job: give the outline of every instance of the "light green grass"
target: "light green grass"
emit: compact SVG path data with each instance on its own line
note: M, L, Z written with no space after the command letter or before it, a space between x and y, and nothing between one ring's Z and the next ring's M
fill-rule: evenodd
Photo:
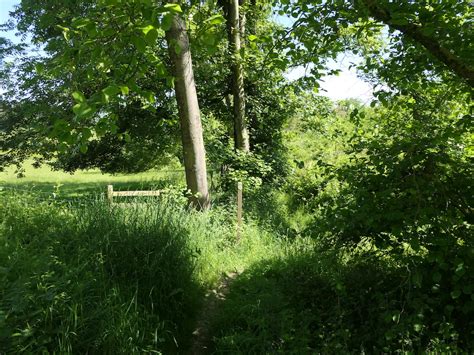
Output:
M0 173L0 190L5 189L26 190L30 192L47 195L54 193L62 198L78 197L86 195L105 193L107 185L112 184L116 190L130 190L160 188L171 185L180 186L184 184L184 171L178 168L155 170L134 174L105 174L96 169L78 171L73 174L61 171L53 171L49 166L44 165L39 168L33 168L32 161L28 161L24 166L25 170L24 177L18 178L15 172L15 167L10 167Z

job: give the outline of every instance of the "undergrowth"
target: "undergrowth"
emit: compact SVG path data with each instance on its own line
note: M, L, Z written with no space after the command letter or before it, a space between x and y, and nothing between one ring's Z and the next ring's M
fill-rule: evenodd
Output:
M27 352L108 353L179 352L188 345L195 317L203 298L204 291L219 280L223 272L234 269L241 270L254 261L275 252L270 236L249 225L245 230L242 242L235 246L235 230L228 212L217 208L207 213L190 212L176 201L163 199L134 203L119 203L110 208L102 201L89 201L81 206L62 206L47 202L38 202L32 196L16 195L2 195L0 207L0 349L9 353Z
M428 292L426 287L413 283L413 275L429 265L402 262L371 253L350 251L320 251L311 247L299 248L293 244L284 254L274 259L258 262L246 271L235 281L214 325L214 352L220 354L267 354L271 353L294 354L333 353L455 353L468 351L473 348L474 327L469 312L462 314L451 299Z
M229 294L220 303L210 328L214 353L301 353L464 352L474 348L473 303L471 274L472 249L460 248L467 253L461 260L459 251L452 249L452 262L441 269L431 253L406 249L404 253L392 254L377 248L368 240L358 248L324 249L317 240L303 236L284 221L291 218L287 209L276 207L281 196L258 206L256 201L248 201L242 240L237 243L235 239L235 212L230 208L216 205L212 210L202 213L185 208L179 194L154 199L120 200L111 207L99 200L70 205L50 201L40 202L31 195L5 194L0 197L0 350L9 353L187 353L197 317L205 299L205 292L217 285L224 273L237 271L239 275L230 287ZM281 232L288 231L290 238L277 234L263 223L272 212L275 224Z

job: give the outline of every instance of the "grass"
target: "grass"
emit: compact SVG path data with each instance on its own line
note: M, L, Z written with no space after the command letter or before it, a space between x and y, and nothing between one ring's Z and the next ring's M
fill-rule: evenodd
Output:
M235 243L235 225L234 210L216 206L212 211L201 213L186 209L181 192L177 191L157 199L138 199L131 203L118 203L111 207L99 196L82 197L82 203L64 204L57 200L43 200L30 191L5 189L0 196L0 323L0 348L12 353L31 352L69 353L74 352L106 353L181 352L189 346L196 315L204 299L204 292L218 283L224 273L233 270L243 271L255 262L277 255L287 242L275 238L250 221L245 226L241 243ZM82 173L75 177L77 185L82 180L94 185L103 184ZM43 180L51 181L55 173L45 172ZM20 187L36 182L32 179L22 182Z
M214 338L213 352L219 354L277 354L352 353L463 353L472 348L473 329L468 310L464 314L450 315L447 309L453 309L453 301L445 300L412 283L412 272L405 263L371 254L329 250L322 251L304 239L303 243L288 245L280 255L253 264L233 283L213 328ZM428 268L424 273L430 275Z
M188 321L199 302L200 287L195 279L196 256L189 244L189 231L179 218L185 213L178 210L171 212L167 204L150 204L139 208L109 208L102 203L90 203L86 208L66 209L45 203L33 204L29 197L15 195L2 199L2 227L0 263L3 267L1 277L2 288L0 292L2 320L0 324L0 347L10 352L87 352L110 353L117 349L127 353L133 353L170 348L177 344L180 333L186 333Z
M243 238L238 244L235 239L235 211L229 195L204 214L187 209L180 187L159 198L126 200L109 207L95 192L104 190L109 183L126 188L136 186L169 186L170 178L159 179L156 172L134 175L103 175L95 171L70 175L43 169L27 171L27 177L17 180L10 171L1 175L0 216L0 350L9 353L186 353L205 293L217 285L225 273L236 271L240 274L230 287L229 293L216 310L216 319L211 319L212 353L277 353L300 354L311 353L446 352L467 351L473 348L472 311L472 285L464 285L460 295L451 286L452 273L462 276L458 263L455 271L447 268L442 275L432 276L430 262L422 258L392 259L386 254L374 254L364 250L322 250L317 240L301 235L306 216L291 213L283 195L263 193L246 199ZM81 202L62 203L60 199L43 198L43 194L51 194L58 183L62 185L57 192L65 198L80 197Z
M14 167L7 168L5 171L0 173L0 189L21 190L46 196L52 195L54 193L58 196L64 198L75 198L105 193L107 185L112 184L116 190L132 190L158 188L172 184L178 186L184 186L184 171L178 168L148 171L138 174L103 174L99 170L93 169L85 171L78 171L73 174L60 171L53 171L49 166L45 165L38 168L33 167L32 161L28 161L25 165L25 177L18 178Z

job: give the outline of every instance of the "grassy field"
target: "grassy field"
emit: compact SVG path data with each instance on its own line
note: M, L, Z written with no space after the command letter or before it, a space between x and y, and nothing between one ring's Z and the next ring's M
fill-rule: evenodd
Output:
M90 195L105 194L107 185L112 184L115 190L132 190L161 188L172 185L175 186L184 186L184 170L177 168L156 170L135 174L105 174L95 169L84 171L78 171L73 174L60 171L53 171L49 166L44 165L39 168L33 168L31 160L25 164L25 170L24 177L18 178L15 172L15 168L11 167L0 173L0 189L12 189L41 195L47 197L53 194L60 198L75 198Z

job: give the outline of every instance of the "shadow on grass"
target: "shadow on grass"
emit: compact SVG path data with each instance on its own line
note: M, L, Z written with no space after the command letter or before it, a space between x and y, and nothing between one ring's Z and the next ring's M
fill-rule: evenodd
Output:
M266 354L273 353L295 354L330 353L372 353L406 351L447 350L467 346L461 342L456 345L456 338L448 335L443 339L441 320L451 321L421 299L424 290L413 290L407 270L403 268L392 267L381 260L369 259L352 260L350 264L342 263L334 253L295 256L260 263L247 270L235 280L214 325L214 354ZM467 332L460 337L465 341L470 336ZM456 330L454 324L451 335Z
M280 199L282 197L276 190L271 187L263 187L260 190L253 194L244 194L244 214L248 214L254 220L262 227L267 230L271 230L273 233L290 237L295 237L298 233L291 221L293 216L289 214L286 208L286 204Z
M191 331L191 323L203 293L194 276L196 254L188 244L190 236L184 212L173 207L149 205L134 209L110 208L101 203L66 212L55 205L41 204L25 204L14 195L10 200L3 195L0 210L2 225L0 241L0 348L8 353L143 353L161 351L173 353L186 346L186 337Z

